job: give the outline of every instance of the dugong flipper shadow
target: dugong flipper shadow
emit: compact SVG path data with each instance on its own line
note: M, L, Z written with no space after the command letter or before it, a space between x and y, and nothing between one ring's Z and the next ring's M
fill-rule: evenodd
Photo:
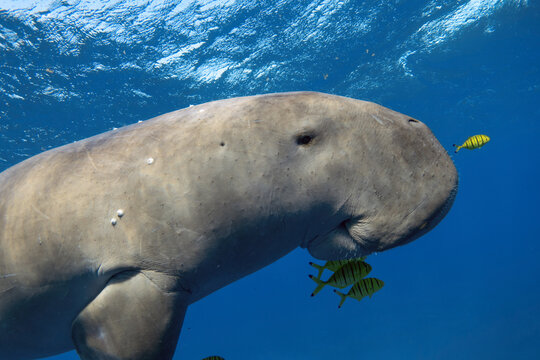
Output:
M229 99L190 107L51 150L28 159L0 173L0 359L29 359L48 356L76 348L82 359L122 359L130 360L171 359L187 307L205 296L273 262L298 247L306 248L317 259L332 260L363 256L408 243L432 229L449 210L457 190L457 173L452 161L424 123L370 102L313 92L298 92Z

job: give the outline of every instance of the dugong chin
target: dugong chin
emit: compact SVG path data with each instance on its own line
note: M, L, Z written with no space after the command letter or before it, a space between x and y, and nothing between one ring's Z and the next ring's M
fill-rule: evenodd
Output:
M426 125L410 117L370 102L313 92L298 92L235 98L193 106L41 153L0 173L0 359L25 359L49 356L75 348L82 359L170 359L174 352L186 309L192 303L226 285L273 262L298 247L307 248L314 257L324 260L358 257L408 243L433 228L449 210L457 191L457 173L452 161Z

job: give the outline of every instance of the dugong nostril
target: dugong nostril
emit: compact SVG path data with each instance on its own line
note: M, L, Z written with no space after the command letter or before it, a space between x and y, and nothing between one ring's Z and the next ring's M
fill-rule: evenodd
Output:
M299 145L306 145L310 144L314 136L306 134L301 134L303 135L298 135L296 139L296 143Z

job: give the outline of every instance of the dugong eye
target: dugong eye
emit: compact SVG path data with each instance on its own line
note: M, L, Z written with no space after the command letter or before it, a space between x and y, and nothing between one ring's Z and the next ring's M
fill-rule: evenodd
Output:
M313 140L313 136L311 135L303 134L296 136L296 143L299 145L308 145Z

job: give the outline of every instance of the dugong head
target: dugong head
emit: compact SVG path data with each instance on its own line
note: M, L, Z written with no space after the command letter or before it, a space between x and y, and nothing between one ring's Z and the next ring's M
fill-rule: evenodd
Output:
M333 96L308 93L301 101L310 103L308 113L297 126L296 137L299 155L312 158L300 166L302 179L309 179L312 195L319 196L323 194L333 211L333 215L323 220L306 233L301 246L306 247L314 258L326 260L349 258L368 255L408 243L428 232L445 216L452 204L457 191L458 176L454 165L447 153L426 125L415 119L373 103Z
M457 190L457 172L449 156L426 125L418 120L370 102L312 92L265 95L258 98L249 111L253 122L251 126L264 128L266 122L272 125L252 140L251 148L275 153L272 188L275 193L281 192L289 201L288 213L302 213L305 227L302 231L300 246L307 249L316 258L325 260L342 259L367 255L408 243L429 231L445 216L452 204Z

